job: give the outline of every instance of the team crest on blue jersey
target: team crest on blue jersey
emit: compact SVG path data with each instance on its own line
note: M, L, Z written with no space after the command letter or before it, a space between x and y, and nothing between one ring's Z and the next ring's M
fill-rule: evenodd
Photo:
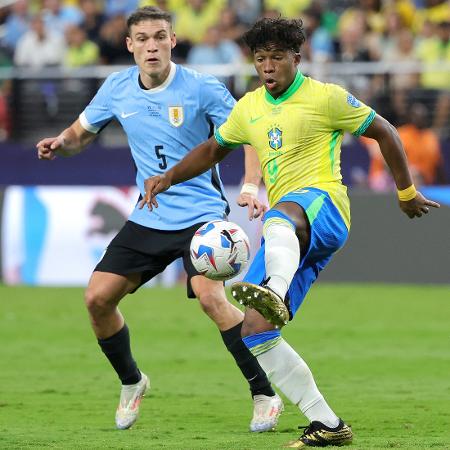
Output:
M272 149L278 150L282 145L282 130L280 130L277 126L273 126L268 132L269 144Z
M169 120L171 124L175 127L178 127L182 125L184 121L184 111L182 106L169 106Z
M355 98L352 94L348 94L347 99L347 103L356 108L357 108L361 105L358 99Z

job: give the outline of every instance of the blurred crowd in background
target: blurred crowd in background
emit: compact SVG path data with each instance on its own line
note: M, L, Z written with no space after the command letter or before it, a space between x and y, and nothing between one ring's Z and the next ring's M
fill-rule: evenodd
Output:
M7 5L0 8L0 67L25 67L38 70L45 66L77 69L82 66L129 64L134 63L125 46L126 17L139 6L155 5L172 13L178 42L173 54L175 62L192 65L241 64L251 62L251 56L241 40L242 33L258 18L283 16L303 19L308 40L301 52L303 62L315 64L369 62L383 62L398 65L415 63L422 69L395 73L365 73L340 82L399 128L406 151L421 183L427 184L447 182L440 142L450 139L450 1L446 0L123 0L20 0L1 3ZM372 141L362 139L372 159L369 174L369 184L375 189L384 189L390 182L378 149ZM4 101L0 103L0 122L7 120L8 88L3 86ZM247 90L255 87L255 79L250 76L241 92L231 87L237 97ZM441 62L446 69L435 69ZM4 126L4 135L8 134L8 127Z

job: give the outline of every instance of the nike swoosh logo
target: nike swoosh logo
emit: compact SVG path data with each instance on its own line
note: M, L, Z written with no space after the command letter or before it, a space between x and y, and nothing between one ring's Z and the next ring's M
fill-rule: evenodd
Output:
M251 118L250 120L250 124L251 124L257 121L263 117L263 115L257 117L255 118Z
M136 112L127 113L123 112L121 114L121 118L123 118L124 119L134 115L138 113L138 111L134 111Z

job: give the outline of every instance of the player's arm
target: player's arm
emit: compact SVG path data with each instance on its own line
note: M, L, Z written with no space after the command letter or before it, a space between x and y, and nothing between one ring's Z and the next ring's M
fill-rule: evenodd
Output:
M214 137L211 138L193 149L177 164L163 174L151 177L145 180L144 184L145 194L139 205L140 208L147 204L150 210L159 206L155 197L156 195L169 189L171 185L175 185L193 178L207 171L224 158L232 149L220 146Z
M381 116L376 115L374 119L363 135L376 140L379 144L382 155L391 172L397 187L400 207L410 218L421 217L423 213L428 213L430 207L441 207L438 203L427 199L419 192L415 189L408 166L407 158L405 153L398 133L394 126Z
M87 145L93 141L97 134L88 131L82 126L80 121L78 118L71 126L64 130L57 137L44 138L36 144L39 159L52 160L58 155L65 156L72 156L81 152Z
M262 216L267 209L267 206L260 202L257 197L260 183L262 178L260 162L255 149L248 145L244 145L245 159L245 173L242 187L237 200L238 205L242 207L247 206L248 208L249 220Z

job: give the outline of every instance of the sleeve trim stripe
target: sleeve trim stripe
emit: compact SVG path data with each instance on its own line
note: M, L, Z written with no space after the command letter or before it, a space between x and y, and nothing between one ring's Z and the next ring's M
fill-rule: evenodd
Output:
M218 129L216 129L214 133L214 137L220 146L225 147L233 148L238 146L241 144L233 144L226 141L221 135Z
M361 136L367 129L370 125L374 119L376 114L374 110L371 110L370 114L369 115L357 130L354 132L352 134L357 137Z
M101 129L98 127L96 127L90 124L87 119L85 113L86 112L82 112L79 117L80 122L83 128L88 131L96 134Z

